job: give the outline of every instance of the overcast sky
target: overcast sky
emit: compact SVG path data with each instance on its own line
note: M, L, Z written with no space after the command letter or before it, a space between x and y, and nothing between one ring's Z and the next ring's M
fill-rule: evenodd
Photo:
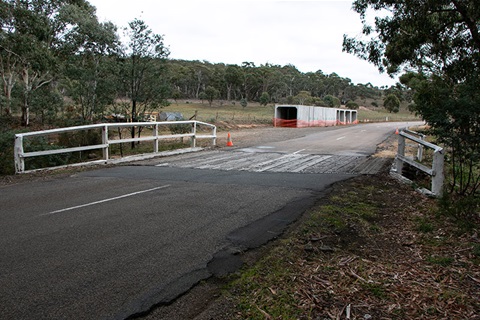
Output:
M154 0L87 0L97 8L97 15L100 21L112 21L120 28L124 27L135 18L143 19L153 31L164 36L164 41L171 51L170 58L175 59L196 60L241 65L243 61L254 62L256 66L268 63L281 66L291 64L295 66L302 72L314 72L321 69L324 74L337 73L340 77L350 78L354 84L371 82L374 86L393 85L397 81L384 74L379 74L376 67L350 54L342 52L343 33L352 36L360 35L362 28L359 15L351 9L352 1L335 0L297 1L249 0L225 0L221 1L187 0L162 1Z

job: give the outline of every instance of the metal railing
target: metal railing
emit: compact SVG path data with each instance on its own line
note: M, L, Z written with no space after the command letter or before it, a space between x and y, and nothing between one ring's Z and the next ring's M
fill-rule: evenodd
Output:
M402 175L403 165L406 163L424 172L431 177L431 190L423 190L435 196L441 196L443 190L444 178L444 150L443 148L423 140L424 136L416 132L408 130L399 132L398 143L398 149L393 168L391 173L395 174ZM423 148L426 147L433 150L432 166L428 167L421 163L416 161L413 157L409 157L405 156L406 139L416 142L419 148L417 151L417 160L422 162L423 154Z
M163 122L106 123L71 127L24 133L15 135L15 146L14 150L15 168L16 173L23 173L35 170L25 170L25 158L44 156L101 149L103 156L101 160L89 161L70 165L78 165L114 162L109 155L109 145L116 144L149 141L153 141L153 153L144 154L135 156L135 159L149 158L159 152L159 141L163 139L186 138L191 138L190 147L196 148L196 139L211 139L214 147L216 144L216 126L208 123L197 121L167 121ZM59 149L28 152L24 152L24 138L31 137L38 137L52 135L69 132L97 129L101 130L102 144L88 145L76 147L68 147ZM152 135L148 136L124 139L113 139L109 138L109 128L117 128L134 127L138 128L143 127L148 127L152 128ZM191 132L175 134L160 134L159 127L163 126L191 125ZM197 126L205 126L211 130L211 134L198 134Z

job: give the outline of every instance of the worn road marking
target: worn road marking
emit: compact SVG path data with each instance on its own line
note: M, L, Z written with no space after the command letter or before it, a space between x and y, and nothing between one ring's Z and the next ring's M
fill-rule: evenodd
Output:
M344 139L347 137L345 136L341 137L340 137L336 139L337 141L340 140Z
M297 154L301 152L306 150L307 149L303 149L299 150L293 153L293 154Z
M165 186L161 186L149 189L131 193L115 197L92 202L81 205L71 207L57 210L45 214L41 214L40 216L44 216L63 212L94 205L102 203L120 199L132 196L149 192L170 187L170 185L163 185Z

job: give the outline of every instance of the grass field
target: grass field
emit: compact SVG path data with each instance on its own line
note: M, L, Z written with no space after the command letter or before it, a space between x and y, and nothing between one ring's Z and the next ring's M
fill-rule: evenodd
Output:
M210 106L208 102L190 102L180 101L177 103L173 102L170 106L164 108L160 111L169 112L181 112L186 120L197 114L196 120L210 123L227 122L232 122L240 124L271 124L273 119L275 106L271 104L262 107L259 103L250 103L244 108L238 103L234 104L227 102L216 101ZM403 107L399 113L390 113L383 108L360 108L358 111L358 118L360 122L393 121L400 121L417 120L420 119Z

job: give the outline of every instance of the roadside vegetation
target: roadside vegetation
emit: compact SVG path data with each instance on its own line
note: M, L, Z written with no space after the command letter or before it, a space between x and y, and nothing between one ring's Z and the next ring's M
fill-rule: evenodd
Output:
M399 183L385 175L359 177L335 185L328 196L304 217L287 236L279 240L270 250L267 255L235 276L225 293L226 299L236 306L230 318L243 319L446 319L477 319L480 306L480 242L478 236L478 220L472 221L445 210L433 200L419 194L410 187Z

